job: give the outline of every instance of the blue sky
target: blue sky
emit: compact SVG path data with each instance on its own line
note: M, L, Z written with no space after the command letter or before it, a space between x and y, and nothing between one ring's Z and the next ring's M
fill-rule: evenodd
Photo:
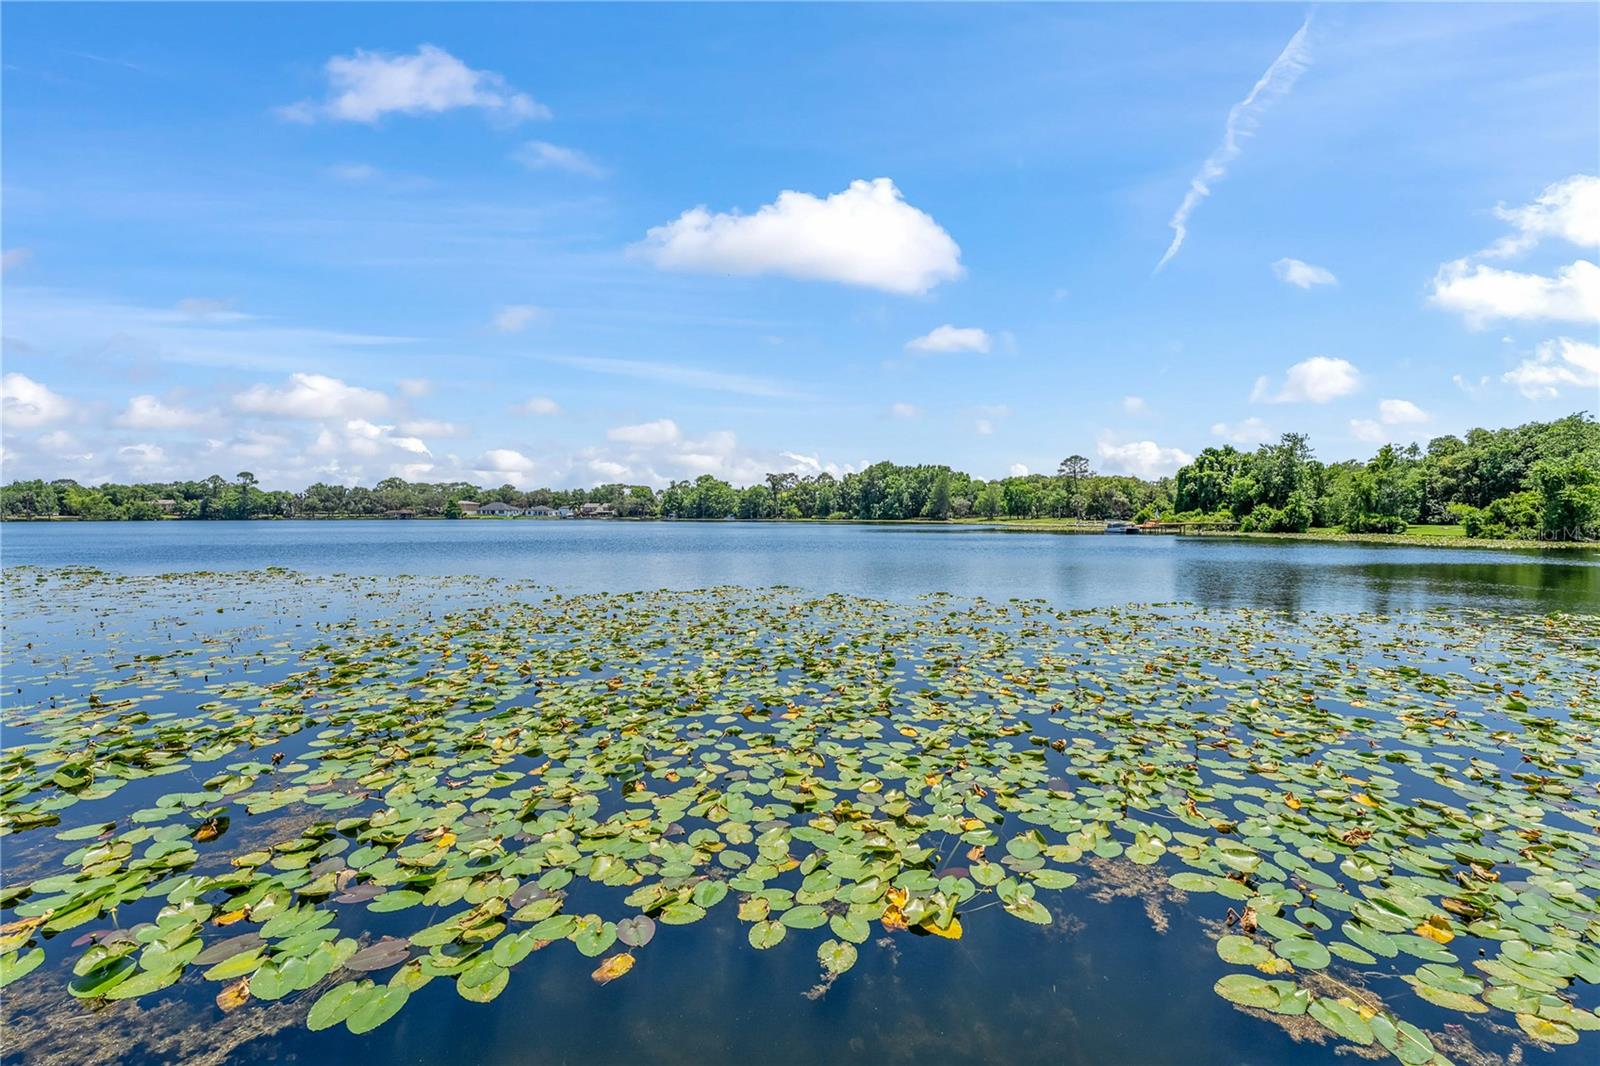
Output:
M1592 5L925 6L119 5L7 5L3 48L4 478L159 479L253 470L267 487L409 478L562 486L717 474L744 483L769 470L847 470L871 461L946 462L982 476L1052 469L1071 452L1108 471L1165 474L1202 447L1306 430L1324 459L1369 455L1376 445L1599 408L1600 10Z

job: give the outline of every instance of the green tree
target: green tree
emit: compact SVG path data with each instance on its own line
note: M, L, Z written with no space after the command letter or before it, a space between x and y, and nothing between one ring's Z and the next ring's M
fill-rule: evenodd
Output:
M251 518L252 510L251 490L258 483L255 475L248 471L241 471L235 476L239 486L238 509L237 518L246 519Z

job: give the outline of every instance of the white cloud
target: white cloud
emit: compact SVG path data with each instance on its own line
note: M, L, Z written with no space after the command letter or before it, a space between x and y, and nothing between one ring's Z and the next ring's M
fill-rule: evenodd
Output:
M896 402L890 405L890 412L893 417L904 419L910 419L918 417L922 414L922 409L913 404L902 402Z
M117 455L130 467L147 467L164 463L166 457L164 449L152 443L137 443L119 448Z
M1600 324L1600 268L1588 260L1579 260L1559 269L1554 277L1500 269L1460 259L1442 265L1433 281L1433 303L1461 314L1470 326L1478 328L1495 319L1553 320Z
M1507 208L1502 204L1494 210L1497 217L1513 224L1518 232L1497 242L1481 254L1487 256L1505 256L1517 254L1532 248L1544 237L1553 236L1583 247L1600 246L1600 177L1589 175L1575 175L1549 186L1531 203L1519 208Z
M131 397L127 407L115 420L116 424L128 428L154 430L191 429L206 425L214 421L216 417L215 412L203 412L190 410L177 405L168 404L152 395L144 394Z
M1288 284L1308 289L1316 285L1337 285L1337 278L1327 269L1309 264L1297 259L1283 257L1272 264L1273 271L1279 279Z
M822 199L805 192L786 191L752 215L710 212L704 205L686 211L674 221L651 229L634 250L664 269L743 275L777 274L808 280L825 280L907 294L924 293L939 283L961 277L960 250L954 240L927 214L907 203L891 179L854 180L847 189Z
M1119 443L1103 435L1096 444L1101 468L1108 472L1129 474L1148 479L1171 475L1180 467L1190 462L1192 457L1181 449L1161 446L1153 441L1147 440Z
M1012 477L1026 477L1029 473L1029 469L1025 464L1019 463L1014 463L1010 465L1008 473Z
M540 309L531 305L509 305L499 309L493 317L492 322L495 329L502 333L514 333L519 332L544 315Z
M435 114L459 108L478 108L507 121L550 118L549 110L524 93L512 89L500 74L472 69L451 54L432 45L424 44L413 54L397 55L358 49L352 56L332 56L325 65L330 95L322 102L305 101L280 109L280 116L293 121L312 122L319 118L374 123L390 112L411 115Z
M1406 425L1426 423L1431 418L1430 414L1411 401L1399 399L1382 399L1379 403L1379 418L1384 425Z
M323 428L314 447L317 451L343 450L365 458L380 455L385 448L393 448L416 455L427 456L431 454L423 441L415 436L395 433L396 426L375 424L365 419L351 419L344 422L342 440L329 428Z
M994 427L992 421L987 418L980 418L975 421L974 426L974 431L979 435L985 436L990 435L994 432Z
M1175 255L1186 238L1188 218L1197 205L1211 193L1211 186L1226 175L1229 164L1240 154L1242 139L1252 133L1271 99L1288 93L1311 60L1306 41L1311 20L1309 13L1305 21L1245 97L1231 108L1226 120L1223 139L1191 180L1190 187L1168 224L1175 235L1155 268L1159 272Z
M1282 386L1273 391L1266 375L1258 378L1252 391L1251 400L1260 402L1281 403L1301 402L1324 403L1355 392L1360 386L1360 377L1357 368L1345 359L1316 356L1287 368Z
M234 440L227 442L219 441L211 442L211 451L224 451L237 458L250 459L274 458L282 455L292 444L290 438L279 434L268 433L251 429L241 430Z
M616 442L644 446L651 446L674 442L680 439L680 431L676 423L670 419L662 419L637 425L615 427L607 431L607 439Z
M1385 443L1387 434L1380 422L1368 419L1352 419L1349 423L1350 432L1356 439L1370 443Z
M238 410L261 415L289 418L320 419L369 417L385 413L389 406L389 398L379 392L351 385L326 375L307 373L294 373L283 387L273 388L259 384L234 395L233 404Z
M0 254L0 272L8 272L25 264L32 256L31 248L19 247L6 250Z
M551 416L561 413L561 408L557 402L547 396L533 396L513 408L514 413L532 416Z
M398 380L396 384L400 392L407 397L418 398L429 395L433 390L433 383L425 378L404 378Z
M517 450L500 448L485 451L476 462L473 473L487 480L497 480L504 479L522 488L533 487L534 474L539 464L532 458Z
M1526 397L1533 399L1555 398L1565 388L1586 388L1592 390L1600 386L1600 346L1566 337L1539 344L1534 354L1503 375L1502 380L1514 386Z
M1248 446L1261 444L1272 439L1276 435L1262 419L1253 416L1236 423L1216 422L1211 427L1211 434L1236 444Z
M1476 382L1470 381L1460 374L1453 374L1451 380L1461 391L1471 396L1477 396L1488 389L1490 378L1486 375L1480 376Z
M400 433L415 437L443 437L454 436L462 432L462 427L448 421L432 419L415 419L401 422L398 426Z
M582 151L553 144L549 142L535 140L524 144L514 155L515 160L530 170L555 169L592 177L604 177L608 171Z
M67 418L75 410L72 401L52 391L48 387L21 374L13 372L0 377L0 422L8 429L26 429L46 425Z
M921 354L967 352L989 353L991 346L991 339L984 329L972 327L956 327L944 323L927 334L916 338L906 343L905 348L909 351Z
M1137 416L1148 415L1150 410L1146 401L1142 397L1135 395L1123 396L1120 402L1123 411L1127 414Z
M773 472L791 472L804 476L813 476L825 473L838 477L854 471L856 467L849 464L842 465L831 462L823 463L818 455L809 455L788 451L778 453L779 458L786 461L786 466Z

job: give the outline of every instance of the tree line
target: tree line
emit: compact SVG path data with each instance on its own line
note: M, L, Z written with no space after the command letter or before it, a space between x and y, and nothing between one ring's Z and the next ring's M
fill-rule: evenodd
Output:
M1583 412L1552 422L1434 437L1425 447L1383 445L1370 460L1325 464L1315 459L1305 435L1291 433L1250 453L1227 447L1205 449L1174 478L1174 517L1235 525L1243 531L1301 532L1317 526L1353 532L1402 533L1415 524L1461 524L1469 536L1512 539L1600 540L1600 424Z
M582 490L485 488L462 482L429 483L390 478L369 487L317 483L299 492L260 489L252 472L185 481L85 486L70 480L13 482L0 489L0 516L10 519L70 517L91 520L305 518L460 515L462 501L559 508L601 503L626 518L887 520L980 518L1173 519L1247 531L1302 531L1321 526L1355 532L1404 532L1411 524L1460 523L1472 537L1600 539L1600 424L1582 412L1553 422L1433 438L1425 447L1383 445L1370 460L1323 463L1315 458L1306 435L1291 433L1255 451L1208 447L1173 477L1153 480L1094 472L1088 459L1075 454L1062 461L1056 472L984 480L943 465L877 463L846 475L775 473L742 488L708 474L663 488L615 483Z

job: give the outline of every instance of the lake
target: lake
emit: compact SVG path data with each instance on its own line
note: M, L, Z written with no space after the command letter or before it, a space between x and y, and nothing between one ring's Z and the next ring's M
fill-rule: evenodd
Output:
M786 584L813 591L896 598L939 592L993 599L1040 598L1063 607L1091 607L1122 603L1186 601L1206 606L1328 611L1383 611L1478 605L1504 610L1600 610L1600 551L1513 551L1189 537L1046 534L973 526L824 524L473 520L453 521L216 522L7 524L0 526L0 559L8 566L89 566L126 573L283 567L308 573L467 575L528 580L571 592Z
M1413 1062L1592 1061L1600 986L1596 784L1600 782L1600 555L1164 537L1065 535L941 526L424 521L3 525L4 615L4 1002L7 1062L947 1063L1347 1063L1350 1051Z

